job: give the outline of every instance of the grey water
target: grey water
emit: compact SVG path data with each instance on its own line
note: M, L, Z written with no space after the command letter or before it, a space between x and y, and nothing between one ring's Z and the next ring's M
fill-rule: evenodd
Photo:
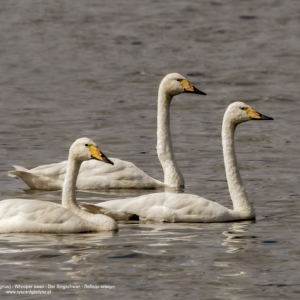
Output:
M11 0L0 3L1 46L0 51L0 158L0 200L11 198L36 199L60 203L61 191L31 191L21 180L6 177L13 164L30 168L67 159L69 147L76 138L88 136L98 143L106 155L130 161L157 179L163 180L163 173L156 154L156 103L158 86L162 78L170 72L177 72L185 76L199 89L206 92L207 96L183 94L173 99L171 107L171 126L174 151L187 186L184 192L197 194L231 207L224 169L220 134L223 114L227 106L234 101L243 101L261 113L273 117L274 121L254 121L239 125L236 134L236 150L239 167L247 193L256 210L256 221L209 224L151 224L135 222L120 223L118 233L54 234L0 234L0 296L7 299L112 299L299 299L300 287L300 197L299 190L300 166L299 93L300 71L300 2L291 0L167 1L145 0L111 1L85 0L61 1ZM114 191L78 191L77 200L95 202L137 196L158 191ZM7 291L22 291L14 284L39 286L28 290L52 292L48 295L8 294Z

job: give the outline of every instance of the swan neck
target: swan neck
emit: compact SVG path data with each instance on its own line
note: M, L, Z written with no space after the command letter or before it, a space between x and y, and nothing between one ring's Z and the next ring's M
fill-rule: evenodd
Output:
M69 157L66 174L65 179L63 184L62 195L62 206L68 209L72 210L72 208L79 208L77 204L76 197L76 182L80 167L82 162L77 161L73 159L73 158L69 156Z
M234 136L235 130L237 125L233 122L231 122L230 117L225 114L223 122L222 131L222 138L224 161L226 174L228 185L229 191L233 204L233 210L242 214L246 218L255 217L255 212L253 207L249 201L239 173L236 157L234 145Z
M106 230L117 230L118 226L114 220L107 216L100 214L92 214L81 209L78 205L76 199L76 182L80 167L82 162L74 159L69 155L68 165L62 191L62 206L64 207L82 219L90 223L90 225L93 231Z
M184 180L182 175L176 163L173 151L172 143L171 139L170 120L170 106L173 96L168 93L164 87L162 83L159 88L158 99L157 134L157 149L158 157L162 166L164 173L164 182L166 186L173 187L184 187Z

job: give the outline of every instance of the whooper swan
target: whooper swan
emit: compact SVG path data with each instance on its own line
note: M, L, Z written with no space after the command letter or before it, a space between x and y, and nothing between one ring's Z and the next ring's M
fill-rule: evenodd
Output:
M183 93L190 93L206 95L191 84L186 78L179 74L173 73L166 76L161 82L158 93L157 139L157 150L158 156L164 171L164 182L159 181L149 176L140 169L130 162L121 160L116 158L109 158L114 162L115 166L105 165L95 161L89 161L82 164L77 181L76 187L81 190L110 189L138 189L166 187L170 187L175 188L184 187L184 180L182 175L177 166L173 152L170 127L170 104L173 96ZM67 166L67 160L63 162L40 166L36 168L29 170L19 166L14 166L16 170L8 172L10 177L19 176L31 189L52 190L57 190L62 188Z
M224 222L226 221L255 219L255 211L248 199L238 170L234 147L234 133L238 124L251 120L274 120L257 112L247 105L241 102L234 102L227 109L224 116L222 128L222 141L226 175L230 194L233 204L233 209L229 209L213 201L208 200L196 195L187 194L161 193L144 195L136 198L107 201L95 205L89 204L81 204L85 209L93 213L103 213L117 220L125 220L135 218L146 221L163 222Z
M81 138L76 140L70 148L66 174L62 191L62 205L50 202L35 200L13 199L0 201L0 233L28 232L51 233L71 233L93 231L113 231L118 229L117 223L111 218L107 216L99 214L97 215L89 213L78 207L76 200L76 180L81 165L83 161L94 159L100 160L109 164L113 164L100 150L93 141L87 138Z

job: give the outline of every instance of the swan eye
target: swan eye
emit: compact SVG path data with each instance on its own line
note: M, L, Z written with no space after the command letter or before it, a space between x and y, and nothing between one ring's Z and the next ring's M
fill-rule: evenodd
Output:
M85 144L86 148L88 145L89 144Z
M245 108L244 107L240 107L241 110L245 110Z
M180 82L180 79L175 79L179 82Z

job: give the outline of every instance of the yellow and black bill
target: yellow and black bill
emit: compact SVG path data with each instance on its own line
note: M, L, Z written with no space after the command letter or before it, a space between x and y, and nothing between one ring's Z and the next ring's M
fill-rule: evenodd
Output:
M262 114L256 111L249 107L245 109L247 110L246 111L248 115L251 120L275 120L271 117L269 117Z
M207 94L199 90L191 84L188 80L184 79L181 79L179 80L184 90L184 92L188 93L192 93L197 94L205 95Z
M88 145L88 146L90 150L92 159L95 159L103 162L108 163L112 165L114 165L114 163L106 157L102 151L96 146L92 145Z

